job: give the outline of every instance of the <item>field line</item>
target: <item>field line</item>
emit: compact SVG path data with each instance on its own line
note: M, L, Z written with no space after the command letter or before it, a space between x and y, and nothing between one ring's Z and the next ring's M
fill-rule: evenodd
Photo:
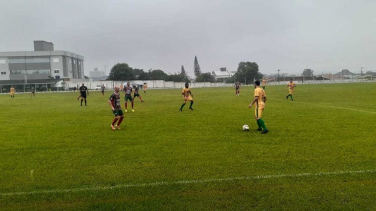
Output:
M172 182L159 182L127 184L122 184L111 186L105 186L89 187L81 188L63 189L41 190L32 191L26 192L16 192L0 193L0 196L11 196L34 195L39 194L62 193L76 192L91 191L99 191L106 190L121 189L137 187L167 186L181 184L197 184L201 183L222 182L232 181L251 180L271 179L276 178L285 178L292 177L290 178L316 176L341 175L348 174L352 175L357 174L376 173L376 170L360 170L358 171L345 171L327 172L309 173L287 174L268 175L252 176L246 176L226 178L214 178L195 180L183 180Z
M298 103L311 105L324 107L329 108L341 109L353 111L362 112L367 113L376 114L376 112L371 111L367 111L363 110L355 109L344 107L335 106L320 104L316 103L312 103L304 102L294 101L294 103ZM287 101L287 100L282 99L270 98L272 100Z

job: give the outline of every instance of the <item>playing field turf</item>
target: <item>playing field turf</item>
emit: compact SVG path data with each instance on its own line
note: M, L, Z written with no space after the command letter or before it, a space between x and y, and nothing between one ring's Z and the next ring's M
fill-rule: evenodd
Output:
M287 90L286 85L266 86L267 103L263 118L270 132L262 135L258 132L253 109L247 109L248 105L253 99L253 86L241 87L240 96L236 97L234 88L193 88L194 111L190 111L187 104L181 113L179 109L183 101L180 89L158 90L148 90L146 94L140 92L145 103L135 100L135 113L127 112L121 130L112 131L110 127L113 116L107 101L112 92L106 92L104 97L98 92L90 92L87 106L80 106L77 93L36 93L36 98L30 98L30 94L17 94L13 100L7 95L0 95L0 153L0 210L237 210L376 210L376 83L355 83L351 84L298 85L295 90L294 101L286 100ZM250 125L250 132L241 131L244 124Z

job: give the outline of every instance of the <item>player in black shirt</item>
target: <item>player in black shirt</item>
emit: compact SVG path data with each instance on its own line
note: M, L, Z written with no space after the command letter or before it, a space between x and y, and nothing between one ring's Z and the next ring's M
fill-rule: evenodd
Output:
M88 90L86 86L85 87L83 82L82 85L79 89L80 91L81 103L81 107L82 105L83 100L85 100L85 107L87 104L86 98L88 94L89 96L89 94Z
M110 105L112 110L115 117L111 125L112 130L116 130L116 127L121 130L120 125L124 118L124 116L120 103L120 98L119 87L116 86L114 92L110 97L108 101L109 105ZM118 121L117 125L114 124Z

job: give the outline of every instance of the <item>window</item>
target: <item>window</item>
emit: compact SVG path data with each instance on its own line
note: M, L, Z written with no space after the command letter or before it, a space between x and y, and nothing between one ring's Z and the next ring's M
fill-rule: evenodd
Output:
M10 74L25 74L25 70L10 70Z
M60 70L56 69L55 68L54 73L59 73L59 71Z
M73 60L73 64L77 63L75 62L77 61Z
M4 59L0 59L0 64L5 64L6 62L6 60Z
M53 58L53 62L59 62L59 58Z
M1 75L6 75L6 72L1 72Z
M38 58L34 58L34 63L49 63L50 62L50 58L46 58L40 57Z
M24 58L12 58L14 59L9 59L9 63L25 63L26 62Z

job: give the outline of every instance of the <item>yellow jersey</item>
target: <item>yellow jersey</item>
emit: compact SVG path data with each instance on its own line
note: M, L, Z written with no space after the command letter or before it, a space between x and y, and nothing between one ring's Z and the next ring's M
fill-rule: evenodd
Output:
M262 81L262 86L266 86L266 80L264 78Z
M190 88L183 88L182 93L184 96L189 96L190 92Z
M262 107L266 106L265 105L264 99L266 98L266 94L264 90L265 89L260 88L262 87L257 87L254 92L254 96L259 98L258 99L256 102L256 104L255 108Z
M288 90L293 90L295 87L296 86L294 82L291 82L286 86L290 89Z
M11 87L13 88L10 88L10 93L15 93L15 88Z

